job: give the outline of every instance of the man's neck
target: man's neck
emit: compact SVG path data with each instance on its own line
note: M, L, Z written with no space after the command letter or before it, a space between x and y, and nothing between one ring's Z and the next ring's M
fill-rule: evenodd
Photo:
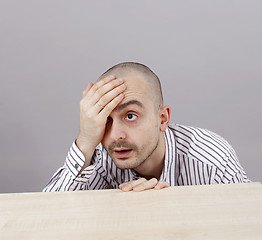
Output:
M134 170L142 176L146 178L147 179L155 178L159 180L161 176L163 170L165 157L165 149L166 147L164 135L163 133L160 137L158 146L152 155L142 164L136 168Z

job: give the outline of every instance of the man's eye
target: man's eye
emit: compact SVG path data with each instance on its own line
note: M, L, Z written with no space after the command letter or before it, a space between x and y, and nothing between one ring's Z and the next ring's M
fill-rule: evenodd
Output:
M132 121L136 119L138 117L134 114L127 114L126 119L130 121Z

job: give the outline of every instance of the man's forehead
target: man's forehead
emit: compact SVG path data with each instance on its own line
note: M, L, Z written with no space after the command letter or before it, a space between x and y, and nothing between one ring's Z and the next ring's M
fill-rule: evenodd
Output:
M115 110L118 111L120 111L131 105L134 105L140 108L144 108L144 104L140 101L136 99L133 99L129 100L125 101L125 100L118 105Z
M129 75L122 77L122 78L126 87L125 93L127 93L127 95L132 94L141 95L145 95L148 93L149 89L150 85L149 87L148 81L145 80L142 76L138 75Z

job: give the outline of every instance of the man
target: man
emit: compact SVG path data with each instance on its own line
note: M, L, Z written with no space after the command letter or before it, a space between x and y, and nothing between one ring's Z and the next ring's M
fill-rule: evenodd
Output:
M119 188L123 191L141 191L149 189L160 189L170 186L245 182L249 181L235 154L233 148L221 137L207 130L179 125L169 125L170 117L170 106L164 106L160 82L157 76L146 66L138 63L126 62L117 65L111 68L102 75L95 84L89 83L87 88L83 93L83 97L80 103L80 128L78 136L68 153L64 166L57 171L43 191L59 191L97 189Z

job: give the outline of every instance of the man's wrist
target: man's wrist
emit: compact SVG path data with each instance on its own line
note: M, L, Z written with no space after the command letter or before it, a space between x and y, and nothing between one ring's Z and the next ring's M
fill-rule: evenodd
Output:
M65 163L68 169L71 173L72 175L77 176L79 172L83 167L85 163L85 158L81 151L78 148L75 143L74 141L69 151L66 159L66 163Z
M84 165L83 167L85 168L90 165L91 160L95 150L96 146L91 146L86 142L88 141L84 141L81 137L78 137L75 141L75 145L82 154L84 158Z

